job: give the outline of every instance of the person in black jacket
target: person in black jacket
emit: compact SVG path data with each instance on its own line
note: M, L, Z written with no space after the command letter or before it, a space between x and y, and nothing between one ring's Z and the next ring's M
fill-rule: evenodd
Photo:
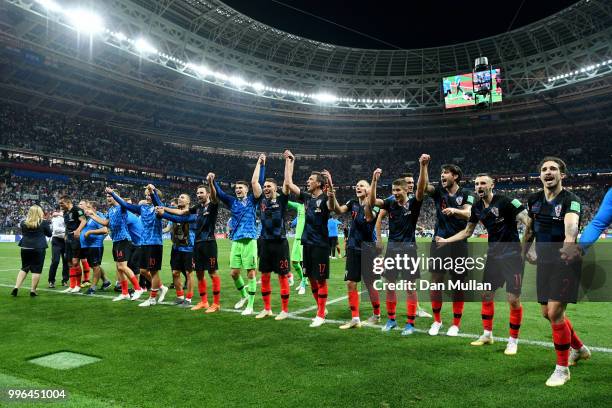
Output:
M22 238L18 244L21 248L21 257L22 265L17 277L16 284L11 293L12 296L17 296L18 290L23 283L28 272L32 272L32 282L30 294L31 298L37 296L36 289L39 282L43 267L47 245L47 241L46 237L51 237L52 233L49 222L44 219L44 214L42 209L39 205L34 205L29 208L26 219L20 223L22 234Z

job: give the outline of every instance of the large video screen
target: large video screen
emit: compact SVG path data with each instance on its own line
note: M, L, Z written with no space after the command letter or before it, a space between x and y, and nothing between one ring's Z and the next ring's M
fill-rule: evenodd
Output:
M443 78L443 92L446 109L470 106L474 106L483 102L489 102L496 103L502 101L502 93L500 69L494 69L492 70L486 70L473 73L460 74L453 76ZM491 89L491 93L485 96L479 94L479 91L487 88Z

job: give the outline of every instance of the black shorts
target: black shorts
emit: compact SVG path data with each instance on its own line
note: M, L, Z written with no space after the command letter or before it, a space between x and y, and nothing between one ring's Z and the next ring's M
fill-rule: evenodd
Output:
M450 258L454 260L458 258L466 259L469 255L467 240L446 245L441 248L437 247L436 242L431 243L429 259L427 259L429 272L442 274L449 273L451 280L463 280L467 278L469 271L464 269L461 273L452 268L448 268L447 265L453 264L457 264L460 262L444 262L444 258Z
M149 271L157 271L161 270L162 265L163 251L163 245L141 245L142 253L140 267L141 269L145 269Z
M264 244L264 239L260 237L260 238L257 239L257 254L258 258L261 258Z
M113 253L113 260L116 262L127 262L131 259L132 245L129 240L120 240L122 241L113 242L112 255Z
M259 264L259 270L266 273L270 272L274 272L280 275L285 275L289 273L289 267L290 261L288 240L284 239L279 240L263 240L261 247L261 252Z
M325 280L329 278L330 271L329 270L329 253L330 251L328 246L318 246L303 244L303 257L304 275L315 280Z
M66 244L65 248L66 254L66 259L70 261L73 259L81 259L81 253L80 240L74 237L66 239ZM71 236L72 232L66 234L69 238Z
M132 244L130 256L128 260L128 267L132 270L134 274L138 274L140 273L142 254L142 250L141 246L136 246Z
M567 265L561 260L556 262L546 263L537 263L537 295L539 303L545 304L549 301L558 301L564 303L576 303L578 298L581 278L582 262L578 261Z
M373 263L375 252L372 250L360 250L352 248L347 248L346 257L346 261L344 281L360 282L363 278L366 282L374 280L373 270ZM365 270L361 268L367 268Z
M21 248L21 270L25 272L30 272L34 274L38 274L42 273L42 271L46 253L46 249L27 249Z
M189 272L193 271L193 252L186 252L177 250L173 248L171 254L171 258L170 263L172 271Z
M195 270L198 271L202 271L206 270L210 273L216 272L218 269L218 253L217 244L216 240L211 240L207 241L203 241L197 242L195 244L193 256L194 256Z
M399 279L407 281L414 281L420 277L420 273L419 260L417 256L417 251L416 246L400 242L388 242L385 258L397 259L398 254L400 257L400 263L399 268L385 269L383 276L388 282L395 282ZM416 269L413 267L416 261Z
M81 255L86 257L81 259L87 259L87 261L91 267L96 267L101 265L103 257L104 247L91 247L87 248L81 248Z
M500 257L488 256L486 262L483 275L483 283L490 283L492 291L505 286L506 292L517 295L521 294L524 265L520 253Z
M330 237L328 238L329 242L330 249L335 248L338 244L338 237Z

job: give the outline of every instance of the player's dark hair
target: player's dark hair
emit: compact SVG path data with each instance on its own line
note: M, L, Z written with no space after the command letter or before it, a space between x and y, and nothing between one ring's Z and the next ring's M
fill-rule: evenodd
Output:
M62 195L59 200L62 201L71 201L71 197L67 195Z
M399 179L395 179L392 183L392 185L397 186L399 186L404 189L408 189L408 184L404 178L397 178Z
M278 185L277 181L273 178L266 178L265 181L268 182L272 183L276 185Z
M409 178L414 178L414 174L411 172L400 173L400 178L404 178L402 179Z
M461 168L458 166L454 164L443 164L441 167L441 171L448 171L452 173L453 175L457 176L456 182L458 183L461 179L463 174Z
M320 172L316 171L312 171L310 175L314 175L316 177L316 181L320 183L320 188L323 188L327 181L325 176Z
M90 200L87 201L87 202L89 206L93 208L93 209L97 209L98 207L97 202Z
M198 185L196 189L196 191L199 189L203 188L204 189L208 192L209 192L208 187L208 186L201 184L202 185Z
M235 182L235 185L243 185L247 187L247 188L249 187L249 183L247 181L243 180L239 180Z
M484 172L486 173L480 173L476 175L476 178L481 177L487 177L491 179L492 180L493 180L492 176L488 173Z
M561 159L557 157L553 156L547 156L543 158L539 164L538 169L540 172L542 167L545 162L550 161L555 162L559 167L559 169L562 174L566 174L567 167L566 166L565 162Z

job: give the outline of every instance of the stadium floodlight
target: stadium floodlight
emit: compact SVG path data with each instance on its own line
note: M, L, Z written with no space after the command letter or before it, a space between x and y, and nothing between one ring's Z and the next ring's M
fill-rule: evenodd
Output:
M337 101L338 100L337 96L324 92L323 92L312 95L313 99L314 99L322 103L332 103Z
M229 82L235 86L238 87L243 87L248 83L244 79L238 76L232 76L229 78Z
M103 21L101 17L89 11L81 9L77 9L75 10L70 10L65 12L66 17L67 17L71 24L77 31L89 34L96 34L101 32L105 29Z
M127 36L121 32L112 33L114 34L112 35L118 40L123 42L128 40Z
M37 2L41 5L47 10L51 12L61 12L62 10L61 6L52 0L37 0Z
M136 50L142 54L154 54L158 53L158 50L146 40L143 38L138 38L134 43Z

